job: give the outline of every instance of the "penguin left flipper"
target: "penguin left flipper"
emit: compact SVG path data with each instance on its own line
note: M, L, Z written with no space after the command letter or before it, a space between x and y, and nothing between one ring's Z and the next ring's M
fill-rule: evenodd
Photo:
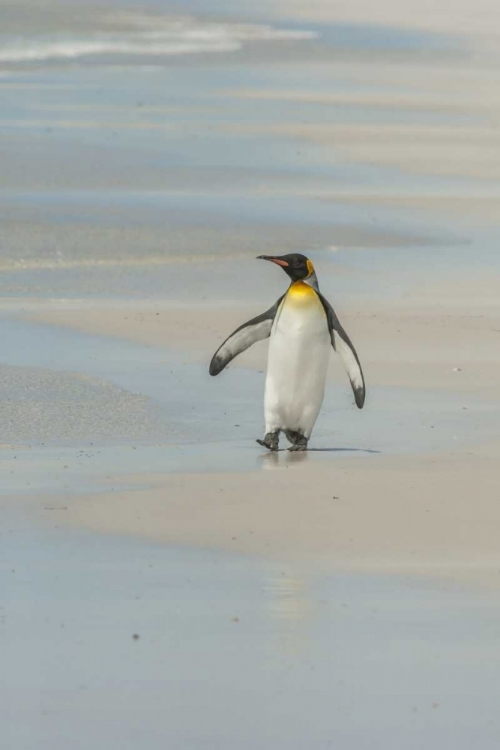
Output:
M330 304L321 293L317 292L326 314L333 349L340 355L350 380L355 399L356 404L360 410L364 406L366 391L364 378L360 362L355 349L349 337L340 322L335 312Z
M215 353L210 363L209 370L210 375L215 376L219 374L233 358L244 351L256 342L269 337L271 332L274 319L284 295L277 300L277 301L269 310L243 324L232 333L223 343Z

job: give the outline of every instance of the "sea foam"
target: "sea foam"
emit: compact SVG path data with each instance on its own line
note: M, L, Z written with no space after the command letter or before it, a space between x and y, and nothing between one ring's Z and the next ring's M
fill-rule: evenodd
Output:
M245 43L256 41L305 40L315 38L315 32L303 30L291 30L275 28L269 25L203 21L190 17L177 18L155 17L137 14L128 14L113 18L107 17L105 26L127 26L124 30L97 30L84 33L59 33L0 39L0 62L14 64L52 61L73 60L95 56L109 58L126 55L139 56L165 56L238 51Z

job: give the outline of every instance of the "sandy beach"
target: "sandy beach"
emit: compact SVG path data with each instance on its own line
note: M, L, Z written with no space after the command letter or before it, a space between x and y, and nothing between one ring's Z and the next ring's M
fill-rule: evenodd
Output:
M497 343L500 327L500 309L485 280L475 280L452 287L431 286L389 306L373 305L344 313L363 357L366 376L372 387L383 386L404 389L409 407L414 392L429 391L428 412L421 415L428 432L439 427L441 399L455 395L452 411L456 433L433 454L419 447L416 455L342 454L342 435L334 421L328 438L322 433L320 461L314 450L307 456L261 455L262 467L273 471L233 472L228 445L227 472L114 477L109 481L131 485L129 492L112 491L84 500L74 496L58 520L95 531L131 535L160 542L223 550L273 559L297 560L332 570L420 574L499 585L498 539L498 444L495 439L498 420L497 385L500 375ZM227 334L228 317L237 325L257 312L249 308L216 310L209 308L145 309L89 308L80 304L26 316L29 320L172 350L176 355L205 369L212 350ZM266 361L265 343L243 354L231 367L263 371ZM237 389L237 378L225 385L200 375L203 391L218 399L225 388ZM342 389L349 402L346 379L341 367L333 361L329 388ZM357 430L364 431L367 419L353 410L342 415L342 419L355 421ZM389 430L389 420L381 414L378 430ZM476 301L465 312L463 299ZM405 435L413 454L412 435ZM247 451L258 451L248 440Z
M57 520L98 532L126 534L163 543L215 549L296 564L304 563L331 571L421 575L498 587L499 583L497 532L500 512L496 501L498 449L480 450L392 460L375 456L336 458L334 463L308 457L264 456L262 472L157 476L151 479L152 489L143 490L144 477L127 477L127 483L138 489L109 492L84 500L72 497L64 511L53 513Z
M249 748L301 750L306 747L495 750L499 738L500 640L499 458L500 302L498 133L500 60L496 3L459 1L452 14L444 3L260 1L253 7L215 0L209 10L197 0L139 7L117 0L105 8L24 2L4 5L4 28L0 33L1 144L0 261L1 507L1 719L9 750L85 748ZM263 430L262 404L267 341L250 348L215 379L207 374L211 355L231 330L269 307L287 288L284 274L255 256L302 251L315 263L322 291L333 305L358 350L367 382L366 407L357 411L345 373L333 353L322 411L306 454L266 453L255 442Z

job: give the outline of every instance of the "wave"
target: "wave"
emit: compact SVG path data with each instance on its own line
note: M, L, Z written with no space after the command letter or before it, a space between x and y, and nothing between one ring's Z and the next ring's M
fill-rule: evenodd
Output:
M164 56L237 51L247 42L257 41L305 40L317 37L316 33L311 31L278 29L268 25L235 23L204 22L191 18L173 19L145 17L135 17L136 30L107 32L99 31L91 32L86 35L61 34L5 39L0 44L0 62L14 64L78 59L92 57L111 57L127 55L142 56Z

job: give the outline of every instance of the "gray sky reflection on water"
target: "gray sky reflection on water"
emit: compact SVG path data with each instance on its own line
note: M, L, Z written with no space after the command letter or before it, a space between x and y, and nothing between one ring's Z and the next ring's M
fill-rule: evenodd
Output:
M137 749L137 742L146 747L234 747L289 748L318 747L368 748L375 735L384 747L469 748L473 735L480 749L495 748L499 725L496 703L500 687L497 637L500 611L497 604L470 592L427 582L393 578L319 574L286 565L268 565L214 552L155 546L137 540L102 537L56 529L19 534L19 510L12 506L6 517L5 564L0 572L3 595L1 618L3 653L0 681L2 732L10 750L46 747L67 748L69 736L78 737L78 747ZM478 728L478 711L485 719Z

